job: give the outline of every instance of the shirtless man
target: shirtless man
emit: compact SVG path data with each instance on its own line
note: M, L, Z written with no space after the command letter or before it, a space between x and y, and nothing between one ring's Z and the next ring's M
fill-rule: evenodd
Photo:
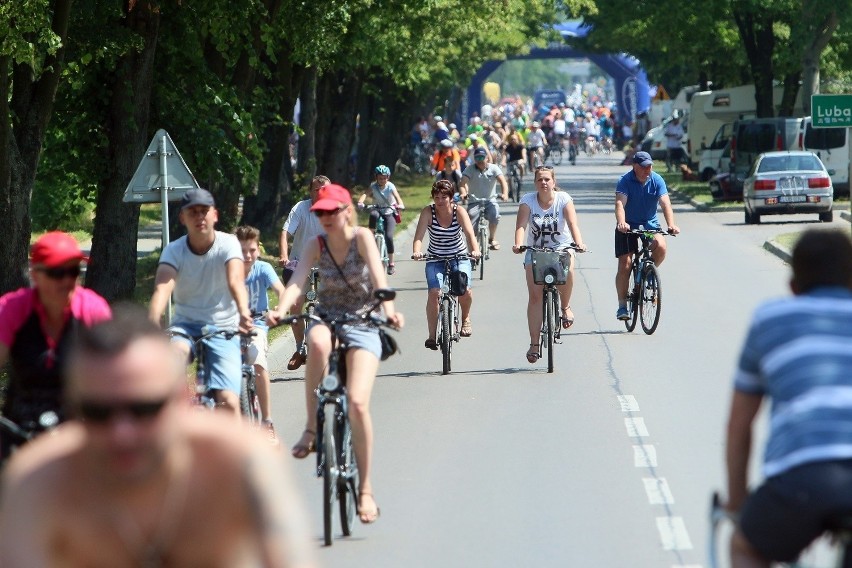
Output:
M114 567L163 566L218 566L315 567L312 548L305 533L305 518L294 491L290 470L261 435L242 428L217 413L201 412L189 406L183 364L162 331L139 310L116 310L114 320L97 325L83 333L71 355L65 401L73 420L55 430L55 435L43 435L14 454L3 474L0 509L0 565L9 568L37 566L107 566Z

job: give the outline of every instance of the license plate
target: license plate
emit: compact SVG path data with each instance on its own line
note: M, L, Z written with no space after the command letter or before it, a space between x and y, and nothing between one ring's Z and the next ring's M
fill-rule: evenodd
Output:
M799 203L807 201L807 197L803 195L783 195L779 197L779 202L784 203Z
M793 177L794 178L784 178L780 180L779 186L781 190L788 189L803 189L804 185L802 179Z

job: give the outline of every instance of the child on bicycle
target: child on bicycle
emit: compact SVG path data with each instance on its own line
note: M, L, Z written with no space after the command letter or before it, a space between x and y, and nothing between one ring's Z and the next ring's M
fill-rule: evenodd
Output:
M270 412L270 382L267 359L268 345L268 326L265 319L265 314L269 308L267 291L272 288L277 295L279 303L285 289L272 265L259 259L260 249L260 230L251 226L241 226L234 230L242 248L245 272L245 283L249 296L249 304L254 320L253 331L257 334L252 337L250 358L253 362L256 375L256 384L263 423L270 441L275 446L278 442Z
M396 225L398 221L398 211L406 208L394 184L389 181L390 173L389 167L385 165L378 165L374 170L375 180L370 186L372 202L379 207L370 212L369 226L374 232L379 215L384 218L385 228L385 240L388 252L388 258L387 275L395 274L394 251L394 243L393 238ZM359 208L363 206L367 197L366 191L360 197L358 203Z

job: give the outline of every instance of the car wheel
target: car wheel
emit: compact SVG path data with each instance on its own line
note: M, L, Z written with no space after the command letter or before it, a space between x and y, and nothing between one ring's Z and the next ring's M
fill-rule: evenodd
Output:
M720 199L723 197L723 193L719 184L715 183L709 183L709 189L711 196L715 199Z
M700 181L708 181L713 178L716 174L715 170L713 170L713 169L708 167L704 169L701 173L700 177Z
M822 213L819 214L819 221L824 222L832 222L833 220L833 211L830 210L830 211Z

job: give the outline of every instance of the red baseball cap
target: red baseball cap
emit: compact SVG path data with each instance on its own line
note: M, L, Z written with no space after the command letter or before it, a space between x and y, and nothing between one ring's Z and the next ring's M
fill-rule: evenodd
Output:
M328 184L319 189L317 200L310 208L311 211L323 210L326 211L333 211L347 205L352 205L352 200L351 195L345 187L335 184Z
M39 265L51 268L60 266L71 260L83 261L89 259L82 252L73 236L60 231L52 231L41 236L31 247L31 263L34 265Z

